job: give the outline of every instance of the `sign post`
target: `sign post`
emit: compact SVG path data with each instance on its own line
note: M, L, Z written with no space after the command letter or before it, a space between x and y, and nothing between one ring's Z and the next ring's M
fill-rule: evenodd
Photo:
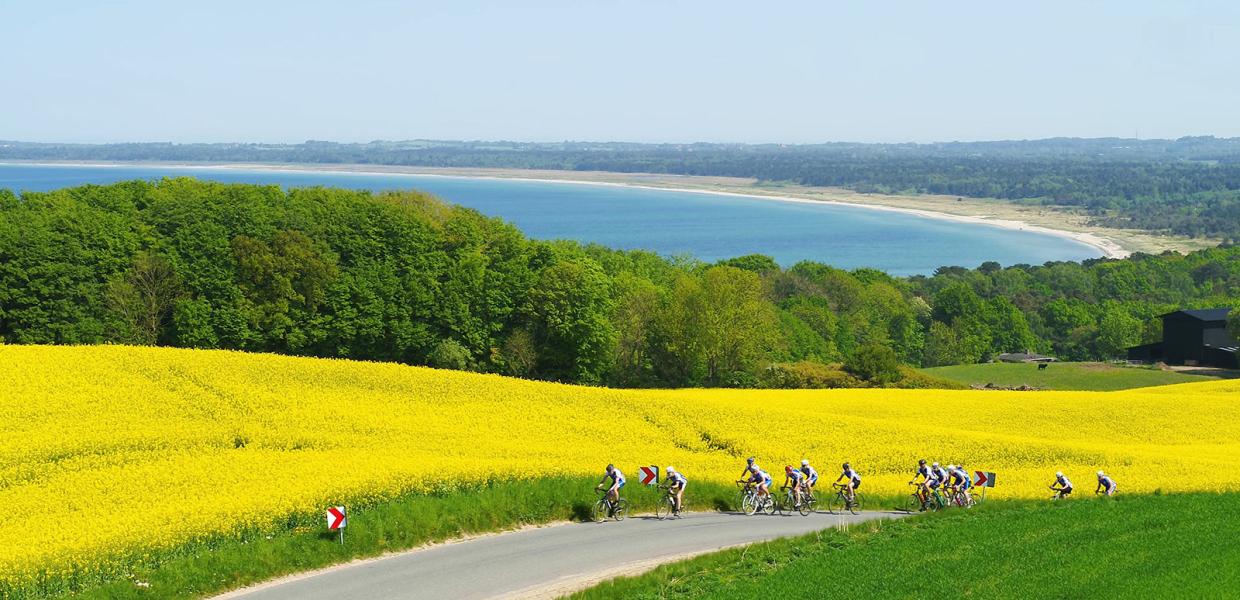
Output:
M339 541L343 546L343 533L344 529L347 525L347 512L345 506L334 506L328 508L326 514L327 523L329 530L334 530L339 532Z
M974 485L982 488L982 498L984 501L986 494L986 488L993 487L995 486L996 475L994 472L978 471L974 471Z
M639 480L644 485L650 486L658 484L658 477L659 469L655 464L650 466L643 466L639 467Z

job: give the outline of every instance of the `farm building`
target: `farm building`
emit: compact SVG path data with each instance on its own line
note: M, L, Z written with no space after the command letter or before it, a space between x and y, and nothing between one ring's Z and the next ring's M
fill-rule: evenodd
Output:
M1163 325L1163 341L1128 348L1128 360L1147 362L1162 362L1175 365L1206 366L1235 369L1240 367L1237 355L1240 343L1229 335L1226 328L1226 320L1230 308L1182 310L1162 315Z

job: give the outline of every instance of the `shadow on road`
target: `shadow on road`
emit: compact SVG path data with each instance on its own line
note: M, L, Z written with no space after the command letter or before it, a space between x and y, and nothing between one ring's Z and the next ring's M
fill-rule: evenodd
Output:
M574 502L571 507L571 516L572 520L583 522L588 522L592 521L592 509L591 505L581 502Z

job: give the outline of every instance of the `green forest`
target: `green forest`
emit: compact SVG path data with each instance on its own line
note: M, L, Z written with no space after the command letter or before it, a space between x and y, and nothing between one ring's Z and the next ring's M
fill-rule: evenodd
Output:
M0 142L0 159L65 160L272 162L577 170L745 177L764 182L843 187L863 192L902 194L926 193L1001 200L1064 208L1085 213L1098 225L1240 242L1240 139L1203 136L1169 140L1053 138L1044 140L916 144L692 144L461 142L423 140L353 144L311 141L300 144L193 144L135 143L95 145Z
M1074 361L1121 357L1125 347L1160 338L1159 314L1183 307L1240 306L1240 248L1225 246L1193 253L1015 266L943 267L932 275L897 278L871 268L846 271L810 261L782 268L767 256L751 255L711 264L570 242L530 240L510 224L417 192L370 192L216 183L180 178L17 194L0 189L0 342L20 344L153 344L390 361L567 382L628 387L664 386L821 387L942 385L908 367L976 363L1002 352L1032 350Z

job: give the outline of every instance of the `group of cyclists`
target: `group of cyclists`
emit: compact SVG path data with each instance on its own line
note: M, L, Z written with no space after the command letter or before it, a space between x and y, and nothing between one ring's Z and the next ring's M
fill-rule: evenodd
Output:
M1063 472L1061 471L1055 473L1055 480L1049 488L1056 493L1053 499L1061 499L1065 498L1073 492L1073 484ZM1113 496L1117 491L1117 485L1114 480L1103 471L1099 470L1096 474L1097 480L1097 485L1095 491L1095 495L1100 495Z
M795 499L794 508L800 508L800 503L811 494L819 479L819 474L807 459L803 459L799 469L789 465L784 466L785 480L783 486L792 490ZM773 481L769 473L761 468L756 462L756 456L747 458L746 466L738 483L754 486L759 498L768 498L770 494L770 487ZM861 484L861 475L846 461L842 466L842 470L835 483L843 482L844 491L850 502L855 499L856 490Z
M940 463L919 459L911 484L917 486L917 494L921 501L921 510L926 510L932 500L941 490L948 491L950 497L960 497L962 506L973 505L972 490L974 483L972 476L963 465L950 464L943 468ZM800 508L801 499L810 497L819 479L819 475L808 459L802 459L799 469L790 464L784 466L785 480L783 486L790 489L796 501L796 508ZM770 473L759 466L752 455L747 461L738 483L755 488L758 498L769 498L773 481ZM684 493L688 482L687 478L672 466L667 466L662 484L673 499L672 514L678 514L683 506ZM619 494L626 482L624 474L613 464L609 464L596 489L600 491L606 490L605 497L610 506L616 506L619 501ZM835 482L849 501L853 501L862 480L861 475L845 461ZM1073 484L1063 472L1057 472L1050 489L1056 492L1055 498L1065 498L1073 492ZM1096 494L1114 495L1118 489L1115 481L1101 470L1097 474Z
M798 469L789 464L784 466L785 478L784 487L790 488L797 499L796 508L800 508L801 499L809 496L820 478L817 471L806 458ZM613 464L609 464L595 489L605 492L604 498L610 507L609 512L613 512L620 501L619 494L627 481L623 473ZM759 498L769 498L771 493L770 488L773 482L771 475L757 464L756 457L748 457L746 466L738 483L753 486ZM665 476L662 485L673 498L672 514L678 515L683 507L683 500L688 481L684 475L670 465L665 468ZM836 483L844 482L841 487L851 502L854 498L856 490L861 484L861 475L845 461Z
M931 506L931 499L938 497L940 488L948 492L948 497L960 496L960 504L967 507L973 505L972 490L974 483L971 475L963 465L949 464L945 469L938 461L928 465L926 459L920 459L913 478L909 483L917 486L917 494L920 501L920 510L924 511Z
M959 465L948 465L944 470L937 461L928 466L926 459L921 459L910 484L918 486L917 494L921 502L922 512L931 506L931 501L940 488L950 490L947 497L955 497L957 493L961 499L959 503L964 506L970 506L974 503L971 492L974 483L968 471ZM1055 481L1049 488L1056 493L1054 499L1065 498L1073 492L1073 485L1063 472L1059 471L1055 475ZM1114 480L1100 469L1097 473L1097 486L1094 494L1113 496L1117 491L1117 486Z

